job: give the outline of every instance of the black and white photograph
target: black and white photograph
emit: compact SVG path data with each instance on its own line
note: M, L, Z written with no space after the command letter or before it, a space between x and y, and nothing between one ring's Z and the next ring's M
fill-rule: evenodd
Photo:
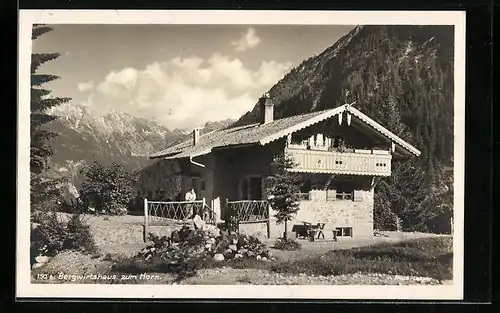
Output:
M19 60L17 296L41 297L186 298L461 299L463 290L463 255L465 72L465 12L441 12L187 11L27 11L20 10Z

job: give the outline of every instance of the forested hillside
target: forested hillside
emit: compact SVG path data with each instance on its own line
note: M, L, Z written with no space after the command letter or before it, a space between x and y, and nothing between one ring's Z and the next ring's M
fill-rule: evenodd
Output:
M358 26L318 56L310 58L294 69L268 91L276 104L275 112L277 118L316 110L331 108L356 101L354 106L372 117L421 150L422 154L419 158L394 164L392 177L378 181L376 187L376 228L394 228L396 215L401 218L404 230L447 231L452 211L453 191L453 93L454 82L453 71L453 27L445 26ZM236 124L245 124L256 121L258 106L242 117Z

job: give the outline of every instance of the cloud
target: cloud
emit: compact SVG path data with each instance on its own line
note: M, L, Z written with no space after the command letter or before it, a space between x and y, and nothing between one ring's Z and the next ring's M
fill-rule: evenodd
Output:
M241 38L237 40L231 42L231 45L235 47L235 51L240 52L255 48L261 41L261 39L256 35L256 31L252 28L249 28L246 33L243 33Z
M134 89L137 82L138 75L138 71L133 68L125 68L120 71L111 71L105 78L103 82L98 85L97 89L103 93L114 96L126 96L130 91Z
M102 82L98 84L97 91L92 99L84 104L104 113L115 108L138 117L154 120L170 128L189 128L202 125L208 121L215 121L230 118L237 118L252 108L261 94L266 91L284 75L291 67L291 63L281 63L274 61L263 62L255 71L248 68L239 59L219 54L214 54L206 60L197 57L179 58L174 58L165 62L154 62L142 69L126 68L108 73Z
M88 81L90 82L84 82L78 83L78 89L82 92L87 91L93 89L94 85L93 81Z

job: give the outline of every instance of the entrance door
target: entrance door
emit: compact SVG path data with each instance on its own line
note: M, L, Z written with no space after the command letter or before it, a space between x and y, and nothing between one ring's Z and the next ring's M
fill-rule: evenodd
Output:
M198 200L202 198L202 196L200 193L200 179L197 177L192 177L190 181L190 188L193 188L196 195L196 200Z
M242 200L261 200L262 198L262 178L260 177L245 177L240 180L239 186L240 190L240 195L239 199Z
M262 178L260 177L251 177L250 180L250 187L249 191L250 195L249 195L251 200L261 200L262 198Z

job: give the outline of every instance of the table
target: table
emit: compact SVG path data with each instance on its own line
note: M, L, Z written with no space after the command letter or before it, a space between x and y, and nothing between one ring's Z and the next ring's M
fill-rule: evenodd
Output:
M303 222L305 227L307 228L307 230L309 237L310 241L314 242L316 234L317 234L317 238L315 239L319 239L321 235L322 239L326 238L325 237L323 233L324 228L326 224L327 223L320 222L315 225L314 225L311 223L307 222Z

